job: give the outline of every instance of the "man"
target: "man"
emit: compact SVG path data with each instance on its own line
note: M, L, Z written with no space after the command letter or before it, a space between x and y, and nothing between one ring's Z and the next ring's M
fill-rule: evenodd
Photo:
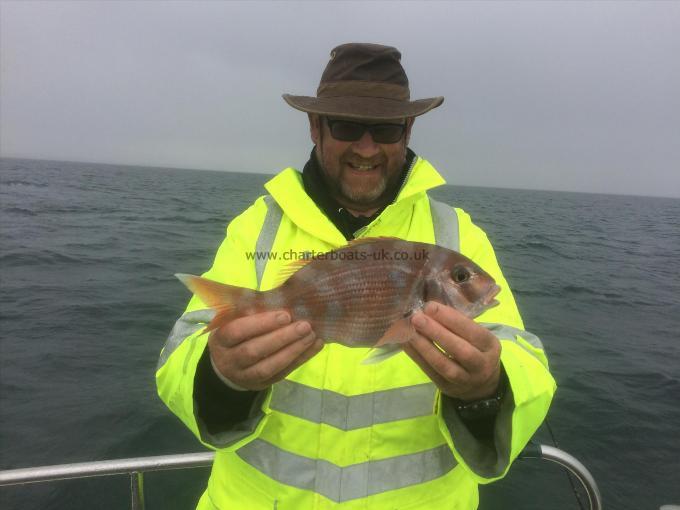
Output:
M308 113L314 149L301 174L289 167L264 185L269 193L232 221L207 278L238 286L270 290L288 261L253 257L253 253L269 254L322 252L341 247L353 238L387 236L442 245L462 252L491 274L503 290L497 297L500 304L478 317L484 326L443 305L431 302L411 317L416 333L401 353L377 365L361 364L367 349L345 347L318 339L307 321L293 321L289 310L275 310L236 319L208 335L201 331L212 315L195 296L176 324L162 352L156 377L160 396L205 445L217 451L208 487L198 505L199 509L474 509L478 503L477 485L501 478L545 417L555 389L539 339L524 330L521 318L485 234L463 212L428 198L427 190L445 182L432 166L407 148L414 118L442 104L443 97L409 101L408 81L395 48L372 44L347 44L334 48L315 97L283 95L290 106Z

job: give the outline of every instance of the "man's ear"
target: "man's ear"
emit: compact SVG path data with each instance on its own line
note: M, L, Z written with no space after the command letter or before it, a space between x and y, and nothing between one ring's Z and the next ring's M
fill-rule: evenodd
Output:
M405 143L407 147L410 141L411 129L415 121L415 117L411 117L406 119Z
M316 145L320 144L319 143L320 137L320 131L321 127L320 122L320 118L318 114L313 114L309 113L308 117L310 125L310 134L312 142Z

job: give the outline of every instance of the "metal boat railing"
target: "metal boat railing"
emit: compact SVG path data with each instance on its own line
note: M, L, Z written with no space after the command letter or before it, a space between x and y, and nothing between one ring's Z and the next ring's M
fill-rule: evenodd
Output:
M518 457L522 459L537 458L557 463L574 475L584 488L588 498L591 510L602 510L602 505L601 494L594 478L587 468L576 458L570 454L562 450L555 447L531 442Z
M101 476L128 475L130 479L131 510L145 510L143 474L147 472L190 468L207 467L211 465L214 457L214 452L199 453L180 454L77 463L15 469L0 471L0 487L4 486L46 482L69 479L76 479Z
M130 476L131 496L131 510L145 510L143 474L147 472L204 467L210 466L214 457L214 452L198 453L170 455L78 463L15 469L0 471L0 487L5 486L102 476L125 475ZM532 443L521 453L520 458L540 458L559 464L571 472L583 486L589 499L591 510L602 510L602 504L599 489L592 475L580 461L566 452L554 447Z

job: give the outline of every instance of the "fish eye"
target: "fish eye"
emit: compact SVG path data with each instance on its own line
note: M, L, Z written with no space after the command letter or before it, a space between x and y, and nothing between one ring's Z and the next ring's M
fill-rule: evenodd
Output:
M470 279L471 274L465 267L459 266L452 269L451 274L452 280L456 283L463 283Z

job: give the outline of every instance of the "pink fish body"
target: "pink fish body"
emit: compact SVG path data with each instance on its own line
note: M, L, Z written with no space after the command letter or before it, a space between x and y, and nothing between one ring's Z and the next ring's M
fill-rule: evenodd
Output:
M498 303L494 298L500 289L491 276L462 254L436 245L390 238L368 238L354 241L342 248L317 256L309 261L294 263L291 267L292 275L280 286L268 291L257 291L223 284L197 276L177 274L178 278L205 303L216 310L216 315L206 329L213 330L236 318L268 310L284 309L290 312L292 319L309 321L317 336L328 342L335 342L351 347L374 347L408 342L411 330L409 316L421 309L426 301L433 300L452 307L472 318Z

